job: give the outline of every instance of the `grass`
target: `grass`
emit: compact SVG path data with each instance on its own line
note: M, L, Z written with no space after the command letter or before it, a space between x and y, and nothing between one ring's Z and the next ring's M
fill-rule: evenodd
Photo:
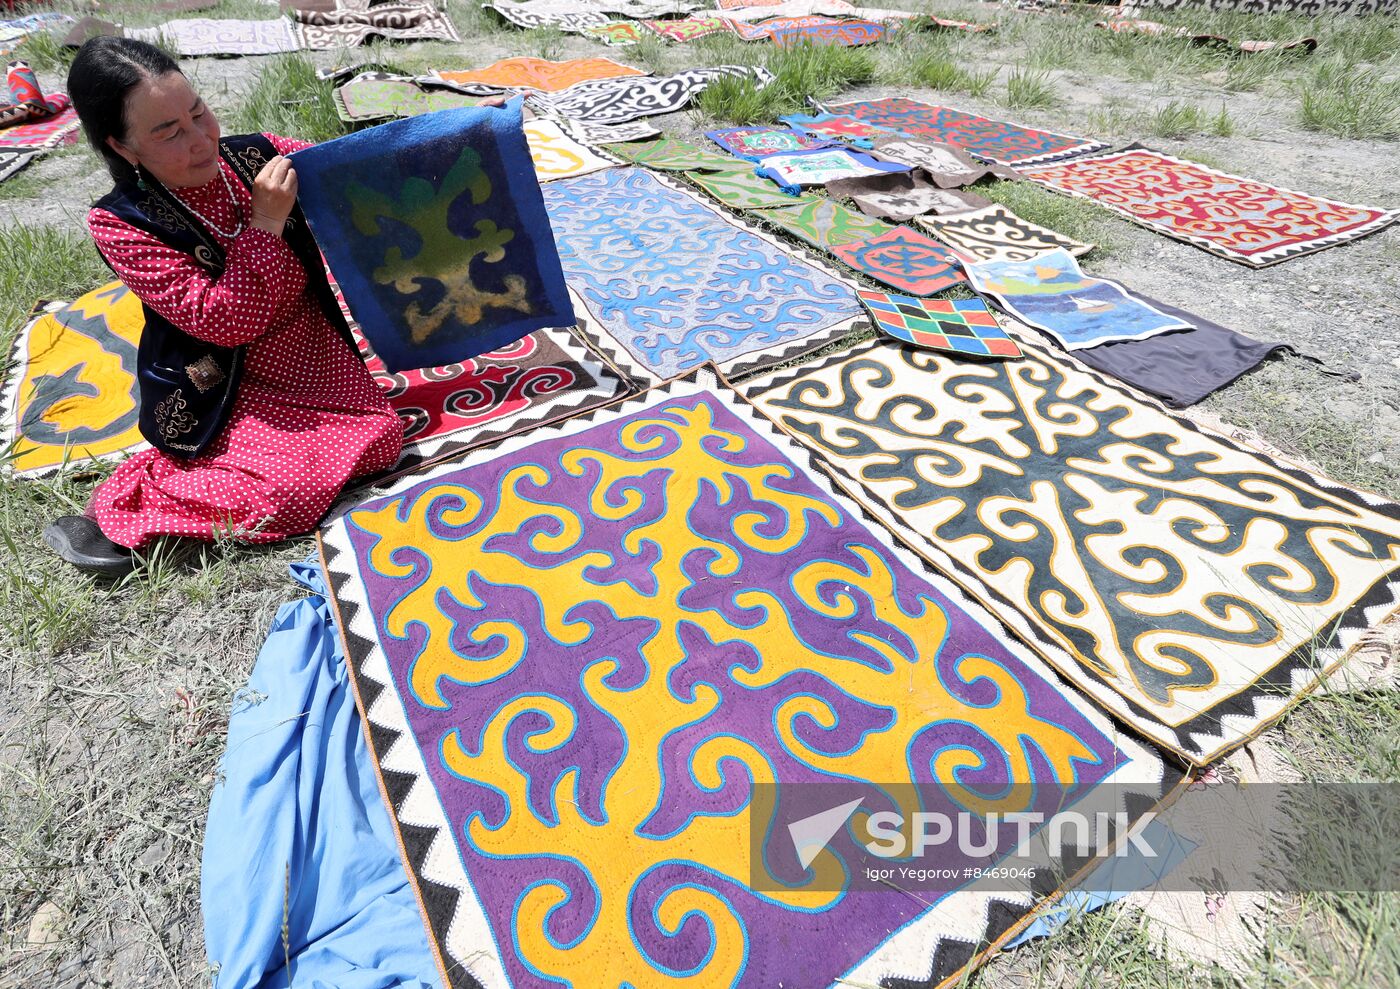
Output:
M996 68L968 69L964 60L956 51L946 45L911 46L898 49L893 57L882 64L879 70L881 81L897 85L912 85L940 91L964 92L975 97L985 96L995 83L998 75Z
M1374 69L1365 69L1334 59L1319 62L1301 85L1299 119L1304 127L1351 139L1394 139L1400 136L1400 79L1386 78Z
M1007 106L1017 109L1045 109L1055 106L1061 99L1049 74L1042 70L1019 66L1012 69L1006 80L1006 94L1004 102Z
M40 300L69 300L112 278L110 272L103 264L87 232L48 226L21 225L0 226L0 345L0 354L7 353L12 331L24 322L34 303Z
M1228 137L1234 134L1235 125L1224 104L1213 114L1196 105L1172 100L1151 114L1148 120L1148 129L1153 136L1168 138L1180 138L1203 133L1219 137Z
M739 125L762 121L776 120L781 115L810 110L809 99L825 99L850 86L871 80L876 74L876 60L862 48L820 47L804 43L774 50L765 58L765 65L774 75L774 81L761 89L752 78L724 78L710 84L696 99L697 108L709 118Z
M316 78L314 64L305 54L293 53L274 57L266 62L239 110L223 129L230 134L260 131L290 135L312 142L324 141L349 132L349 126L337 116L332 98L332 84Z

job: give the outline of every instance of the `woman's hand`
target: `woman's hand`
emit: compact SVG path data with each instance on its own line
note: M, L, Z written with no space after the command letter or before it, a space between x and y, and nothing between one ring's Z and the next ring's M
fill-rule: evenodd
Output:
M285 223L295 204L298 186L297 176L288 158L278 155L267 162L255 178L252 190L253 219L252 226L278 236L282 235Z
M506 106L507 101L507 97L503 95L486 97L481 101L480 106L497 108Z

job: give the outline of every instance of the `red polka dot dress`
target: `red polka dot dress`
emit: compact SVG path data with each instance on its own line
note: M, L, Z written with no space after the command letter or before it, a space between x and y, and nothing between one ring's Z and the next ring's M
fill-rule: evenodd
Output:
M322 313L308 285L303 265L280 237L246 225L252 217L251 194L226 163L220 163L238 201L236 208L222 180L171 192L223 231L246 227L232 239L211 231L226 253L225 271L215 279L189 255L171 248L106 211L93 208L87 222L101 252L136 297L180 329L201 340L224 346L248 345L236 401L222 433L197 457L182 460L151 449L132 456L96 489L89 511L109 540L138 550L160 535L211 539L221 532L249 542L271 542L312 530L349 479L393 467L404 442L401 422L364 365ZM309 145L267 134L279 153L288 154Z

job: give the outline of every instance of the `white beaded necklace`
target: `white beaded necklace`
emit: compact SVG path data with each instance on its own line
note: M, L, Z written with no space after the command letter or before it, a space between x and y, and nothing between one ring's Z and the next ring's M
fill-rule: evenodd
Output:
M181 203L187 209L210 230L217 235L230 240L235 239L244 230L244 218L237 198L227 177L220 164L219 173L232 204L236 221L235 229L230 232L219 227L201 213L192 205L182 199Z

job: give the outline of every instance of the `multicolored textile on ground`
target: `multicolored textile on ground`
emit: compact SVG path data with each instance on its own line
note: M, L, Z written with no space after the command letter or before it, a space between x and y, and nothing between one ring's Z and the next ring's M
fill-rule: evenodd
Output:
M743 373L799 356L841 337L865 319L850 281L812 261L792 256L775 239L707 204L680 184L637 168L619 168L546 184L544 194L570 285L595 317L591 341L632 377L669 377L711 360L727 373Z
M827 112L854 117L908 136L962 147L982 158L1008 165L1018 166L1064 158L1106 148L1104 143L1036 129L901 97L828 104L822 106Z
M137 424L136 383L136 351L144 321L141 304L121 282L112 282L68 304L54 303L43 308L18 334L12 347L9 376L0 394L0 439L14 454L9 467L21 475L44 475L60 468L66 463L80 464L139 449L146 445Z
M1237 176L1142 147L1025 171L1026 178L1061 192L1093 200L1135 222L1223 257L1252 267L1261 267L1344 243L1378 231L1400 219L1400 210L1351 205L1296 192Z
M125 36L167 47L180 56L273 54L299 50L303 46L290 21L284 18L261 21L228 19L186 18L168 21L152 28L126 29Z
M461 40L451 19L446 12L429 3L381 3L364 10L311 11L296 11L295 34L303 47L315 50L359 46L375 38L396 41L434 41L457 42Z
M1077 257L1087 253L1095 246L1082 243L1020 218L1004 206L993 205L975 211L941 216L920 216L915 221L962 256L971 259L1018 261L1027 260L1047 251L1063 248Z
M730 171L738 164L731 158L702 148L683 140L666 135L646 142L620 144L610 149L613 153L634 163L662 171Z
M673 42L687 42L718 33L731 33L732 29L729 21L723 17L715 15L693 15L687 18L676 20L646 20L642 22L644 26L663 39Z
M964 277L955 258L945 245L910 227L900 225L875 237L831 247L832 254L847 265L896 290L914 295L930 295L964 282Z
M1084 274L1068 251L1059 249L1017 262L989 260L966 265L967 277L978 292L994 297L1005 310L1019 320L1053 335L1068 350L1076 350L1116 341L1145 339L1171 330L1190 329L1190 324L1168 315L1129 295L1118 283Z
M523 128L537 177L542 182L585 174L618 164L616 160L605 157L574 140L563 132L558 123L541 118L525 122Z
M135 360L144 317L139 301L120 282L112 282L68 304L51 303L21 330L12 349L12 372L0 392L0 442L15 444L11 468L20 475L45 475L66 463L79 464L141 449L146 445L137 426ZM367 366L405 424L405 444L398 471L524 427L599 405L630 390L631 385L564 330L544 329L501 349L453 365L389 373L355 325L353 328Z
M808 135L794 130L757 126L706 131L706 136L731 154L752 161L758 161L765 157L775 154L832 147L833 142Z
M77 142L80 125L76 111L71 105L52 116L37 120L29 120L0 129L0 148L11 148L23 151L34 151Z
M481 97L440 89L426 89L410 78L379 72L367 72L354 77L335 89L332 97L338 116L348 122L366 121L415 116L444 109L471 107L480 105Z
M599 9L576 0L529 0L522 2L515 0L492 0L481 5L486 9L493 10L504 19L524 29L554 26L566 31L580 32L587 28L608 23L610 18Z
M882 235L892 229L890 225L825 198L811 198L806 201L795 201L793 205L772 209L763 209L758 218L823 250L829 250L838 245L853 243Z
M666 77L635 77L595 80L577 84L556 94L542 94L531 98L532 104L551 114L574 119L613 124L632 120L638 117L672 112L680 109L714 80L722 77L753 78L760 87L768 85L774 76L762 67L736 66L719 66L686 70Z
M958 354L988 357L1016 358L1021 355L1021 348L1000 326L994 315L981 300L932 300L861 289L857 294L874 319L879 330L895 339L929 349L948 351Z
M783 27L772 26L766 23L758 26L765 28L773 42L782 48L799 45L834 46L849 47L876 43L885 39L889 30L884 25L866 20L846 19L833 23Z
M0 147L0 182L20 172L36 158L40 156L41 152L31 150Z
M506 441L355 507L322 532L322 551L370 744L447 987L559 984L655 986L685 972L701 986L944 984L1028 922L1036 899L1028 881L979 885L959 879L909 897L865 880L874 810L1023 814L1142 815L1180 781L1152 751L1124 736L953 585L862 514L796 443L704 371L595 412ZM785 825L852 799L865 807L816 848L797 849ZM949 850L948 867L995 864L1019 835L1012 825L987 827L987 858Z
M362 335L358 337L366 364L405 424L405 447L395 471L406 471L428 460L444 458L467 447L605 403L632 389L617 371L605 365L565 329L543 329L497 350L452 365L393 373L386 370Z
M689 181L725 205L735 209L757 209L786 208L807 203L821 201L809 196L795 197L774 188L772 183L755 175L751 167L738 166L722 171L688 171L685 176Z
M1023 342L1023 361L974 363L889 344L863 345L825 360L761 377L744 387L761 408L819 452L858 499L991 608L1073 682L1148 737L1201 765L1244 743L1281 715L1346 655L1366 627L1394 611L1400 586L1400 506L1269 458L1134 398L1119 386Z
M795 114L785 116L780 119L794 129L815 138L830 141L838 141L868 149L872 147L876 139L887 139L892 136L890 131L854 117L822 113L817 115Z
M850 199L867 215L898 222L906 221L927 213L943 214L963 212L991 205L990 200L957 190L937 188L923 171L837 180L825 184L827 192L836 199Z
M983 162L964 150L949 143L912 140L901 137L875 139L873 153L879 158L900 162L925 173L936 186L946 189L960 188L974 183L986 177L1021 179L1021 174L1008 166Z
M512 88L527 88L544 92L555 92L581 82L597 79L645 75L642 70L605 58L592 58L557 61L532 57L514 57L500 60L480 69L466 70L434 71L433 76L458 85L474 85L497 91Z
M522 127L520 99L504 107L449 110L386 124L299 151L292 158L299 178L299 202L354 315L390 371L449 364L504 346L542 327L572 325L575 321Z
M637 21L620 20L590 25L582 28L578 33L611 46L629 46L639 42L650 34Z
M606 124L557 118L566 133L578 140L592 145L605 145L643 141L659 136L661 132L650 122L643 120L637 120L619 124Z
M908 167L897 163L879 161L867 155L845 148L837 147L773 155L763 158L756 169L756 173L772 180L782 189L795 193L803 186L824 184L833 180L908 171Z

